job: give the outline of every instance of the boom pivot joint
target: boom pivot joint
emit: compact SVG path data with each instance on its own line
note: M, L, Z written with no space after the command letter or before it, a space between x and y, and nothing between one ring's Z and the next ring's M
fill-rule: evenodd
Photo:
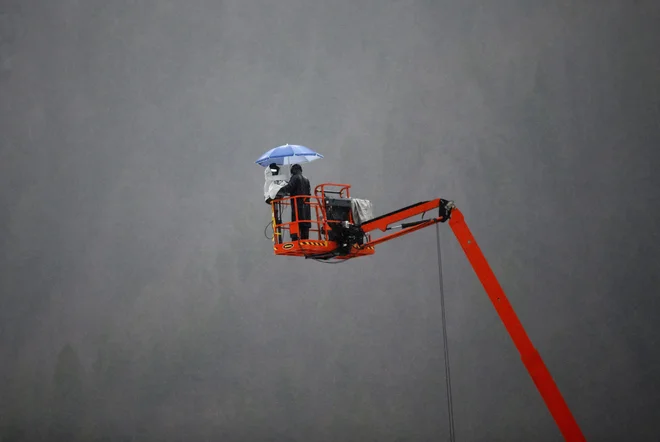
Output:
M450 219L452 210L456 207L453 201L442 199L440 199L439 210L439 218L441 218L440 222L444 223Z

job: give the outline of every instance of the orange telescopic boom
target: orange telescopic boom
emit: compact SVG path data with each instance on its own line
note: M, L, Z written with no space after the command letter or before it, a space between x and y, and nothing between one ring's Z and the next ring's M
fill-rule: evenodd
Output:
M398 231L369 242L364 246L373 246L437 223L449 221L449 225L468 259L520 354L522 361L525 366L565 439L571 442L585 441L586 440L539 353L534 347L526 332L465 221L463 214L451 201L440 199L421 202L370 220L360 225L365 233L376 230L385 231L395 229L402 229ZM439 210L438 217L406 223L395 226L390 225L437 208Z
M566 441L586 441L583 434L539 353L534 347L525 330L467 225L462 214L458 209L454 208L449 224L454 234L468 259L520 354L522 361L535 384Z

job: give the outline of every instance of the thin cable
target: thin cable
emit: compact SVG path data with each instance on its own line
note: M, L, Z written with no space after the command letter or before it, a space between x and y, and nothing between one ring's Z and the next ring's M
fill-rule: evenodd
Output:
M439 284L441 308L443 335L444 359L448 409L450 437L450 442L455 442L455 435L453 411L453 402L451 388L450 370L449 353L447 335L445 309L443 283L442 266L440 242L439 224L436 224L437 247L438 265Z
M309 258L312 259L314 261L325 264L329 264L333 265L340 264L344 263L351 259L352 259L352 257L350 258L346 258L341 260L335 261L328 261L321 259L313 258Z
M264 231L264 235L267 239L271 240L274 238L272 237L268 237L266 232L269 226L273 227L272 226L272 221L273 220L269 221L267 225L265 226ZM274 234L275 233L273 229L273 236Z

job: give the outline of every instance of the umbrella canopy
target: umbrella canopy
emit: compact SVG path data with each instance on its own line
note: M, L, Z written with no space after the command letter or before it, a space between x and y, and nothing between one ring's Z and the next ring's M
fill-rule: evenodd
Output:
M269 164L274 163L278 165L285 165L305 163L311 162L324 157L322 155L304 146L286 144L272 149L263 154L255 163L263 167L267 167Z

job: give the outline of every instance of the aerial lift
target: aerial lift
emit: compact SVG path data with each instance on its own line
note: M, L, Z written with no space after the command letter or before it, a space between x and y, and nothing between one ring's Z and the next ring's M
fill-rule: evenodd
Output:
M371 215L370 201L351 198L349 184L323 183L315 187L313 196L292 196L276 199L271 202L274 253L278 255L303 257L320 261L338 261L375 254L376 245L435 224L448 222L450 227L468 259L520 354L522 361L566 441L576 442L586 440L539 353L533 345L466 223L463 215L452 201L440 198L421 202L375 217ZM295 219L298 204L307 204L313 216L308 220ZM298 235L302 221L311 225L309 238L290 240L290 234ZM371 236L378 231L383 232L395 231L376 238ZM292 220L282 223L282 215L291 214ZM437 210L437 215L423 219L427 213ZM420 215L421 219L403 222Z

